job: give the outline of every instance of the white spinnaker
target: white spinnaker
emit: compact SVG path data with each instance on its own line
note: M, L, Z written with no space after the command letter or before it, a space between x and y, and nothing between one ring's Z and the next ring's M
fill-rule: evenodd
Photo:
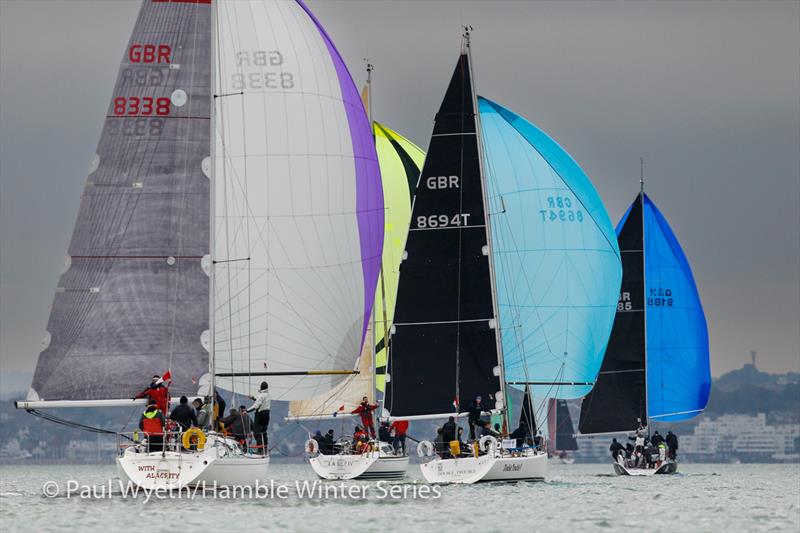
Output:
M354 370L363 336L365 298L356 203L356 175L353 146L337 71L319 29L301 6L293 2L238 1L217 3L216 141L215 300L215 367L217 373ZM220 378L216 385L240 393L251 394L262 380L268 381L273 399L304 399L327 391L346 377L342 376Z

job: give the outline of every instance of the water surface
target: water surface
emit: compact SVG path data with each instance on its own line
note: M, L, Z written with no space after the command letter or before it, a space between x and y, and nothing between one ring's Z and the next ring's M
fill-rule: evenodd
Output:
M96 489L98 495L116 474L113 466L0 466L0 527L4 531L160 531L164 530L201 531L212 529L235 531L323 531L362 530L423 531L466 530L495 531L629 531L800 531L800 465L682 465L679 475L639 478L611 476L611 465L564 465L551 463L547 483L483 484L468 486L442 486L438 499L435 493L420 495L421 477L418 466L410 466L409 479L394 490L405 491L406 498L392 498L385 493L396 481L379 489L375 482L358 483L355 497L329 494L329 498L299 497L296 491L295 480L315 480L308 465L271 465L269 472L276 485L286 485L289 497L218 499L200 497L143 501L145 497L123 498L115 481L112 494L96 500L64 495L69 479ZM58 483L61 495L49 499L42 495L42 485L49 480Z

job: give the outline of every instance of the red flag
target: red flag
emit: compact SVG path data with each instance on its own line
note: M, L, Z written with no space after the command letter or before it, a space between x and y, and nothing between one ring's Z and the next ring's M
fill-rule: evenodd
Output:
M344 411L345 407L344 403L343 405L341 405L338 409L338 411Z
M163 374L159 382L160 383L161 383L172 380L171 379L171 373L172 372L168 371L164 374Z
M452 404L456 410L457 408L458 410L459 406L458 397L455 397Z

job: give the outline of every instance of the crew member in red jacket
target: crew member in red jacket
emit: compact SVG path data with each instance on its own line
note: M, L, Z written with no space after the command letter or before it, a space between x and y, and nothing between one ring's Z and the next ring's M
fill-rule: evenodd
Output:
M390 426L390 431L394 430L394 436L393 445L396 451L400 451L400 449L405 456L406 452L405 443L409 424L408 420L394 420Z
M154 375L150 385L145 389L136 395L133 400L147 397L149 405L151 403L156 405L159 410L163 413L169 412L169 391L168 386L164 384L169 378L170 373L168 371L164 377L156 375Z
M356 409L352 411L352 414L359 414L362 422L363 428L366 433L367 429L373 440L376 436L373 419L373 411L378 408L377 404L369 404L367 395L362 398L361 404Z
M145 410L140 419L139 427L146 435L150 453L151 452L163 451L163 439L165 418L162 412L154 403L150 403Z

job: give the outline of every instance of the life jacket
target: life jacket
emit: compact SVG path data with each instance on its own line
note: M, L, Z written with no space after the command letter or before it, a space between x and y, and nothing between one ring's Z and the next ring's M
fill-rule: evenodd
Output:
M142 430L149 435L163 435L163 416L160 411L157 409L152 411L145 411L142 416Z

